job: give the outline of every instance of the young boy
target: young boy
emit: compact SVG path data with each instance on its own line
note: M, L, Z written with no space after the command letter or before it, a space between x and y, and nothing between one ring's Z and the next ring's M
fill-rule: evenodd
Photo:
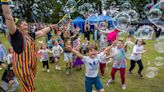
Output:
M92 92L92 84L94 84L96 88L97 92L104 92L103 86L101 81L98 75L99 65L99 64L102 60L103 59L106 57L106 53L110 50L115 43L115 42L110 46L108 47L103 51L99 54L98 55L97 49L95 45L90 45L88 48L87 53L88 51L88 56L84 56L79 52L75 50L69 45L66 46L68 49L69 50L79 57L79 58L83 59L83 61L86 67L85 80L85 86L86 92Z
M125 76L126 62L126 58L124 48L123 41L122 40L118 40L117 45L114 49L114 51L113 55L110 56L114 58L114 62L112 67L111 76L112 78L108 80L107 85L107 86L115 80L115 74L117 71L118 69L120 72L122 84L122 89L125 90L126 89L125 80Z

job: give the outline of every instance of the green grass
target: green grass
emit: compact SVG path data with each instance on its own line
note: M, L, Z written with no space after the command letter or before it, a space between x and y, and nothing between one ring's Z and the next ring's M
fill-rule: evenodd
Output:
M155 66L156 67L153 62L154 58L158 56L164 57L164 54L160 54L155 51L153 46L155 42L156 41L150 40L148 41L146 41L146 49L149 49L149 52L148 52L143 55L143 60L144 68L143 72L144 76L143 80L142 78L141 80L137 74L138 66L134 69L133 74L132 76L129 76L126 71L126 79L127 89L124 91L122 91L121 86L121 84L119 72L116 73L116 78L115 82L108 87L105 87L105 88L105 92L164 92L164 87L163 89L164 81L164 67L162 66L156 68L159 68L159 72L157 76L153 78L147 78L145 75L145 71L147 67L151 66ZM41 71L42 67L42 63L38 62L37 69L37 75L35 80L36 92L85 92L85 80L84 82L85 74L85 68L83 65L82 71L77 71L73 70L73 73L70 75L66 75L64 70L65 66L65 64L63 60L63 54L61 60L62 69L64 69L62 71L56 71L54 66L55 65L51 64L50 65L51 72L49 73ZM106 78L102 79L104 86L105 86L106 82L110 77L110 73L112 64L108 64L107 68L106 69L105 77ZM0 40L4 43L7 48L9 47L9 44L6 38L2 35L0 35ZM3 70L0 70L0 77L2 76ZM151 64L148 66L148 60L151 60ZM18 92L21 92L21 86L19 86ZM129 67L129 60L127 60L127 61L128 66L127 71Z

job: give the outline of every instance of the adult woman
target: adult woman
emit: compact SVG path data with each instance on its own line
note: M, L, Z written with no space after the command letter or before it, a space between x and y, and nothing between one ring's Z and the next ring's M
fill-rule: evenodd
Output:
M13 70L16 76L19 80L23 87L23 92L34 92L35 90L34 84L34 80L36 73L36 63L37 65L36 58L36 52L37 52L35 48L35 38L37 38L41 37L47 33L53 28L54 28L54 25L52 25L36 32L32 33L28 33L28 25L26 21L22 20L18 21L15 25L10 8L8 4L8 0L1 0L3 13L5 18L6 24L10 34L10 41L12 46L14 50L14 55Z

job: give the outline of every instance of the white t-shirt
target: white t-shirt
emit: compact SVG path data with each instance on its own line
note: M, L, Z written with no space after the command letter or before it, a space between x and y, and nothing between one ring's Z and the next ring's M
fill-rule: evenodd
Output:
M49 49L45 49L45 50L42 49L37 52L41 54L41 59L39 60L43 61L47 61L49 58L48 53L51 51Z
M63 51L62 47L59 45L55 46L53 46L52 50L54 58L55 57L59 57Z
M84 64L85 62L86 70L86 74L85 72L86 77L90 77L94 78L97 77L99 68L99 62L102 62L100 61L106 57L107 56L103 53L98 54L95 58L92 58L88 56L84 56L83 59Z
M140 53L144 50L144 46L142 45L140 46L136 45L133 47L133 51L131 55L131 60L137 61L141 59L141 54Z

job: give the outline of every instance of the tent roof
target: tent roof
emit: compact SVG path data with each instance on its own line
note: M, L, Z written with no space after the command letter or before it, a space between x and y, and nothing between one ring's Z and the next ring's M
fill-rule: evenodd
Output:
M73 23L77 23L82 22L82 23L86 21L79 16L77 17L73 20Z

